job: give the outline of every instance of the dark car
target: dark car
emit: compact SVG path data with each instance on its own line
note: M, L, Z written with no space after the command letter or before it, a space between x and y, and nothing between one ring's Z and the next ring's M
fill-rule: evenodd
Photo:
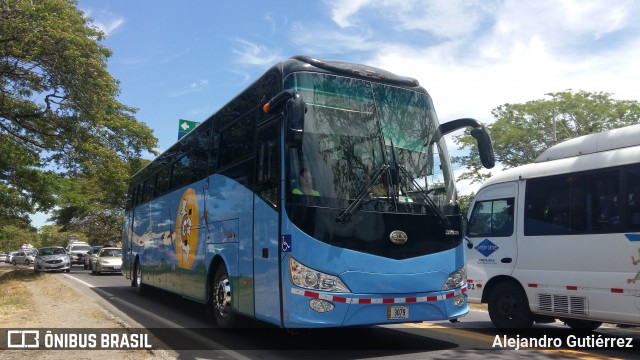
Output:
M95 262L95 260L102 246L92 246L90 251L84 256L84 269L92 269L92 262Z

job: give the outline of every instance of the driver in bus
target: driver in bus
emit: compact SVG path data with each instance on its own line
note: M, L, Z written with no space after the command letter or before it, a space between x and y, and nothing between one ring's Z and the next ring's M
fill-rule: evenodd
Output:
M298 186L292 189L292 193L298 195L316 196L320 196L320 192L314 189L313 188L313 177L310 171L303 168L299 173L298 179Z

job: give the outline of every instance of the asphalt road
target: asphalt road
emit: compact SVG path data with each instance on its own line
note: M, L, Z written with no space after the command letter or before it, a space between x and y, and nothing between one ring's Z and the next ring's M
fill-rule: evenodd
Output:
M220 330L204 318L205 310L202 305L152 288L143 296L138 296L130 285L130 281L118 274L94 275L80 266L74 266L70 274L60 273L54 275L83 295L98 302L129 327L131 332L147 333L152 339L153 347L167 350L176 358L255 359L372 359L477 358L481 356L490 356L494 359L519 357L553 359L580 358L584 359L617 358L638 358L640 346L640 328L622 329L611 327L604 327L592 333L577 334L561 323L536 325L532 331L507 334L498 333L492 326L486 312L472 311L458 323L442 322L336 329L298 331L293 333L265 324L249 321L245 323L246 328L230 331ZM579 341L596 343L597 339L624 339L616 344L629 340L630 348L611 346L588 348L577 346ZM524 339L529 339L561 341L563 346L558 347L551 343L537 349L513 349L519 344L523 344Z

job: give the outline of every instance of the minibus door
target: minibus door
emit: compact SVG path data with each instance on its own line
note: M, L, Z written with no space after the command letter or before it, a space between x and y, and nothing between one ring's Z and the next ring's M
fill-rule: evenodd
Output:
M481 288L490 278L499 275L511 275L515 266L517 255L517 233L515 217L515 211L518 199L518 182L508 182L489 186L480 190L476 196L472 204L467 231L467 265L470 290L479 283Z

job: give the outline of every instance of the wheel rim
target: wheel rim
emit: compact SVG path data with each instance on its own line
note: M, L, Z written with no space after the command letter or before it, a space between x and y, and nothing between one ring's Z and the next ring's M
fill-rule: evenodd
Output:
M225 317L229 316L230 307L231 303L231 290L229 280L226 276L220 278L215 287L214 292L214 302L215 308L217 312L221 317Z
M498 309L503 316L509 319L513 319L518 307L517 303L511 294L504 294L500 301L498 305Z

